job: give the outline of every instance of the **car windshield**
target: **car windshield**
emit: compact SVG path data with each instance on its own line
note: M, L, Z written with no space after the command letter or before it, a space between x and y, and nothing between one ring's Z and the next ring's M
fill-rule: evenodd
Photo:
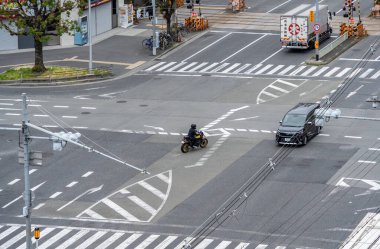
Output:
M302 114L287 114L282 121L282 126L299 127L304 125L305 123L306 115Z

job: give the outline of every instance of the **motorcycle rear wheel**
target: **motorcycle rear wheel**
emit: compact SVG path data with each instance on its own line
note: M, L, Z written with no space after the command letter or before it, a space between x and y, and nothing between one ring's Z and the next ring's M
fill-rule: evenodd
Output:
M184 143L183 145L182 143L181 150L184 154L185 153L189 152L190 148L190 145L188 143Z
M205 138L201 141L200 146L201 148L205 148L208 144L208 140L209 139Z

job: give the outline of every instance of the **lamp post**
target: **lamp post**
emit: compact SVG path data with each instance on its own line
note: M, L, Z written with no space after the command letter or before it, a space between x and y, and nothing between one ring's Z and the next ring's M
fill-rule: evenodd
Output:
M315 49L316 57L316 61L319 61L319 32L316 32L316 36ZM316 0L316 23L319 23L319 0Z
M91 0L88 0L88 32L89 50L89 73L93 72L92 71L93 66L92 63L92 42L91 21Z
M152 24L153 28L153 47L152 51L154 56L156 55L156 48L157 50L156 45L157 41L156 40L157 36L156 38L156 7L155 9L156 5L156 4L155 0L152 0L153 16L153 20Z

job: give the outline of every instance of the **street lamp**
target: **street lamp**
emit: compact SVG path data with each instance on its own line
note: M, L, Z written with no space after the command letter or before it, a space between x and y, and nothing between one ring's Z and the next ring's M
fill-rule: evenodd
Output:
M88 0L88 32L89 50L89 73L93 72L92 71L92 40L91 23L91 0Z

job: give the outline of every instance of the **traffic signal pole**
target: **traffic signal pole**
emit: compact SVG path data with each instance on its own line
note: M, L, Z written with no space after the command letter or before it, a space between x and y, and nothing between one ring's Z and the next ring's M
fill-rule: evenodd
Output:
M316 57L316 61L319 61L319 32L320 31L316 32L316 42L315 47ZM319 23L319 0L316 0L316 23L320 24Z
M156 34L156 4L155 0L152 0L153 16L153 20L152 24L153 30L153 40L152 38L153 43L153 47L152 52L154 57L156 54L156 48L157 50L156 45L157 44L156 37L157 39Z
M27 109L26 95L24 92L22 95L22 111L23 115L22 126L22 132L24 136L23 146L24 154L24 192L24 196L23 194L25 206L23 208L23 215L26 219L26 249L31 249L31 209L32 205L31 196L29 176L29 129L28 125L29 121Z

